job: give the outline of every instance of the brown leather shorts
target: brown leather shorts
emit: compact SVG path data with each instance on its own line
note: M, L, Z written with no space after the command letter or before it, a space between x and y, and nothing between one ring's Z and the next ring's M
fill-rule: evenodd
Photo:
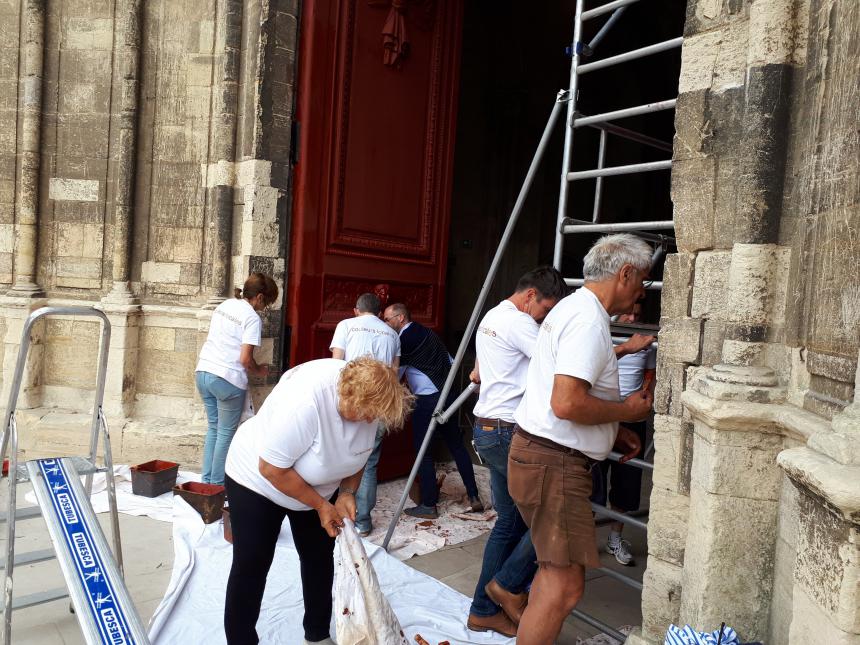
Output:
M599 567L600 563L596 544L594 520L589 499L592 489L591 460L581 453L561 447L536 437L528 438L519 428L512 441L508 459L508 480L509 492L525 522L529 527L539 563L567 567L577 564L587 567Z

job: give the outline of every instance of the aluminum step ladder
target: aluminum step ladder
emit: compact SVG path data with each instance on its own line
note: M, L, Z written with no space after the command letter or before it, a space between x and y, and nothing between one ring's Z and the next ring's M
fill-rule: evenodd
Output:
M144 645L150 642L124 583L122 569L122 556L109 432L102 408L111 327L108 318L103 312L91 307L44 307L32 312L25 323L4 422L0 456L8 459L8 471L6 475L7 511L0 519L6 522L6 555L3 567L4 592L2 610L4 614L2 645L10 645L13 611L68 597L88 645ZM89 456L36 459L18 464L18 436L15 411L29 347L31 330L37 321L48 316L83 316L100 318L102 323ZM58 561L66 586L17 597L13 596L14 567L54 559ZM15 555L16 522L43 516L54 548ZM114 549L112 553L90 503L92 474L103 471L106 475ZM36 507L17 507L17 485L30 481L38 502ZM96 459L100 435L103 440L104 466L97 466Z

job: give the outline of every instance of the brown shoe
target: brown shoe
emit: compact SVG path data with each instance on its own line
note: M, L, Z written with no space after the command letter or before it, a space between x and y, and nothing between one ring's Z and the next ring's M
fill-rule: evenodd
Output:
M498 584L494 578L485 586L485 591L491 600L502 608L503 612L508 616L515 625L519 625L520 620L528 602L528 593L515 594L508 591Z
M476 616L470 613L467 622L467 626L469 630L483 632L490 631L494 631L503 635L511 637L515 637L517 632L517 628L504 612L501 611L492 616L486 617Z

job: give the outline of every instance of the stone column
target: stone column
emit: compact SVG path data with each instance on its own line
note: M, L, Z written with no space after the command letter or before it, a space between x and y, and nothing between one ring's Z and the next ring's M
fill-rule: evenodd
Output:
M216 11L216 42L225 44L216 64L216 85L214 89L210 133L210 159L207 183L206 241L207 263L204 267L204 290L208 298L206 307L213 308L227 297L231 254L233 207L233 190L235 169L238 97L242 28L242 0L218 0Z
M782 431L762 409L762 404L781 404L786 395L775 372L766 365L765 346L772 336L770 327L776 302L785 297L780 267L787 263L787 249L777 247L786 152L793 15L791 0L756 0L750 4L747 57L738 180L736 186L736 219L728 278L728 318L721 362L695 379L681 398L693 421L693 458L690 489L690 519L686 542L679 621L709 631L724 621L736 629L744 641L769 641L769 623L781 475L775 459L785 445Z
M24 322L31 312L45 304L44 291L37 283L39 191L41 162L41 132L45 26L45 0L27 0L23 3L21 17L21 39L19 53L19 126L15 196L15 237L13 275L13 287L0 302L0 314L5 320L3 367L2 406L8 400ZM44 322L40 322L32 329L29 355L20 388L18 408L38 407L40 401Z
M44 293L37 283L39 180L41 164L41 129L45 26L45 0L26 0L23 5L19 69L20 123L18 146L15 224L14 282L10 295L17 297L39 297Z
M104 406L107 416L115 418L128 418L132 413L141 314L138 300L130 288L130 254L134 224L134 185L137 151L137 128L139 93L141 28L143 5L142 0L121 0L117 3L114 30L114 58L112 82L112 129L110 162L114 169L115 183L113 206L112 290L102 299L101 308L108 315L112 328Z

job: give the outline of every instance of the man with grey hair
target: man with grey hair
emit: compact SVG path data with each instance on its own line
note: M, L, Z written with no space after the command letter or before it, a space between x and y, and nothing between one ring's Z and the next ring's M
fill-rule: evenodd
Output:
M531 533L539 565L517 633L517 645L551 645L559 634L563 623L583 594L586 567L600 567L589 497L592 489L591 465L606 458L614 447L624 454L623 462L637 455L642 445L637 435L618 423L643 420L651 410L653 399L649 390L640 390L620 401L617 356L638 349L633 342L618 352L614 351L609 326L611 315L630 312L634 303L642 298L651 265L651 249L646 242L629 233L601 237L586 255L584 263L585 287L560 301L542 323L528 370L525 393L514 415L517 426L508 457L508 489Z
M364 293L359 296L353 309L354 317L342 321L337 325L330 347L333 358L349 361L368 355L395 368L399 367L400 343L398 335L378 317L381 312L381 302L377 295L370 293ZM357 511L355 521L356 530L365 538L372 531L371 512L376 503L377 479L377 466L381 452L381 444L387 428L380 426L377 430L376 441L366 464L360 485L356 491L341 490L341 494L351 492L355 494Z

